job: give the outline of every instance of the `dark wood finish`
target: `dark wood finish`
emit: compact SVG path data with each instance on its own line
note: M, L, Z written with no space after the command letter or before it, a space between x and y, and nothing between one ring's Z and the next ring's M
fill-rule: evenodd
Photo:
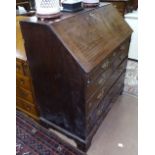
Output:
M102 2L108 2L112 4L121 14L123 17L126 12L126 8L127 10L128 2L131 0L99 0Z
M138 0L129 0L128 3L127 8L127 12L132 12L133 10L137 10L138 8Z
M16 108L20 110L27 114L36 120L39 120L39 114L36 106L36 102L33 90L32 80L30 74L29 68L26 55L25 52L23 40L19 24L19 21L22 19L26 19L29 17L17 16L16 19Z
M19 5L20 6L24 7L26 11L29 11L31 9L31 5L29 1L30 0L16 0L16 8L17 10Z
M112 100L122 92L124 80L124 74L126 66L129 44L132 31L119 13L112 5L100 3L100 7L84 9L83 11L75 13L63 13L60 19L41 21L34 17L20 22L24 39L27 57L29 63L35 94L41 117L40 118L42 123L55 129L76 140L78 147L84 150L87 150L97 129L112 106Z

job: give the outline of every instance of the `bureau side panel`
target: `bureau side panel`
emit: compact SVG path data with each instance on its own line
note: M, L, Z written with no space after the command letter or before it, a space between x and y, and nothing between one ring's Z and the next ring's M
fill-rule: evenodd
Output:
M84 86L83 71L68 52L52 30L47 25L35 23L25 22L21 22L22 31L24 38L27 57L29 63L32 76L37 103L39 107L41 117L57 125L61 128L66 130L71 133L79 137L84 139L85 135L84 128L85 130L85 125L84 118L85 114L84 105L84 96L83 98Z

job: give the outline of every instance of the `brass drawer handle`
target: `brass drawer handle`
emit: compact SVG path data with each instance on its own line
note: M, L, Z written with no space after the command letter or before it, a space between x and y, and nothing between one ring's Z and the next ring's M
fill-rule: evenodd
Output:
M98 84L103 84L105 82L106 78L106 74L104 73L100 76L103 78L100 78L99 82L98 80Z
M104 92L103 88L100 93L97 95L97 99L99 100L102 99Z
M107 61L103 63L101 67L102 69L106 69L109 65L110 63L108 59Z
M98 100L102 98L102 93L99 93L97 97Z
M101 109L97 111L97 116L100 116L102 112L102 109Z
M103 83L104 79L102 77L100 80L99 78L98 84L101 85Z
M114 58L116 56L116 52L115 51L112 55Z

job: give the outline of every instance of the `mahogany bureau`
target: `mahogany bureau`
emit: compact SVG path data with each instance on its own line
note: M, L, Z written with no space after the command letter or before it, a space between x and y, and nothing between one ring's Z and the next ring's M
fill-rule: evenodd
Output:
M16 16L16 105L17 109L18 109L27 114L31 117L36 120L39 120L39 115L36 107L35 98L33 91L33 87L28 65L23 42L22 36L19 23L19 20L24 19L29 17L23 16Z
M29 64L33 82L35 94L40 113L40 119L43 125L51 127L75 140L79 148L86 151L89 147L92 139L99 126L110 109L114 101L123 90L124 78L127 61L130 39L132 31L119 13L111 4L101 3L99 7L93 8L88 8L76 13L62 13L61 19L51 20L39 20L35 17L28 20L24 20L20 22L26 50L27 57Z

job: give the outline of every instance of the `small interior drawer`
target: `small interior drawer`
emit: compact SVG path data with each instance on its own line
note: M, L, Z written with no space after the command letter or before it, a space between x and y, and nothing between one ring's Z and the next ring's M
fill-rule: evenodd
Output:
M87 100L92 97L94 93L95 95L96 90L102 87L107 81L110 77L124 60L128 55L129 43L129 39L128 39L122 43L108 58L109 59L106 59L105 63L103 62L100 67L100 69L102 65L106 67L105 68L104 72L101 68L97 73L96 71L96 77L90 75L90 77L88 77L88 79L86 83L85 92L86 100ZM108 65L107 62L107 61L109 62ZM104 65L104 64L105 64L108 66Z
M108 92L106 96L102 99L100 103L99 103L97 108L94 108L94 109L91 114L91 116L90 114L87 120L87 131L89 132L91 129L100 118L101 117L106 114L109 109L110 107L111 109L112 103L112 102L116 101L116 96L118 96L122 90L123 89L124 81L124 77L125 73L122 73L117 81L113 86Z
M106 78L106 81L104 85L102 85L102 88L98 89L98 91L89 99L88 99L87 103L88 107L87 105L87 110L88 116L90 112L93 111L94 108L98 106L99 103L107 93L107 92L112 86L119 77L121 74L125 72L127 63L127 59L125 59L113 73L107 80Z
M97 89L101 88L113 72L112 67L109 67L105 72L101 73L99 77L94 81L87 85L86 90L86 99L90 98L95 92Z

